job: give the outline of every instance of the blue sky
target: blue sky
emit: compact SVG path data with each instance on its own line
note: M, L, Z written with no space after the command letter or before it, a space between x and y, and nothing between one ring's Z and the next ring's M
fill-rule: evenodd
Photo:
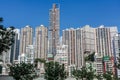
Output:
M97 27L101 25L110 26L117 26L119 31L120 31L120 0L0 0L0 17L3 17L4 19L4 20L3 24L6 26L13 26L17 28L19 28L23 27L27 25L31 25L34 28L42 24L48 27L49 25L49 9L52 8L52 4L55 3L60 3L60 26L61 30L68 28L75 27L73 28L82 27L85 25L89 25L93 27Z

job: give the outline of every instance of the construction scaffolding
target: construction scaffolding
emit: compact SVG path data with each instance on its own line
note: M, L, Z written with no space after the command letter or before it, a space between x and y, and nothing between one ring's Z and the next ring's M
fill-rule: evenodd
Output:
M50 22L49 31L49 53L53 55L53 58L56 54L56 46L59 45L59 28L60 30L59 21L59 4L53 4L53 8L51 10L50 8L49 15L49 24Z

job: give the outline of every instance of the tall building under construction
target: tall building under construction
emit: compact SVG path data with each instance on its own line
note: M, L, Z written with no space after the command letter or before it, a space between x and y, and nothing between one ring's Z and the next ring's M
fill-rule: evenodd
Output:
M52 54L53 54L53 57L56 53L56 46L59 45L59 35L60 37L59 33L60 29L59 20L59 5L57 4L53 4L53 6L51 10L50 8L49 15L49 53Z

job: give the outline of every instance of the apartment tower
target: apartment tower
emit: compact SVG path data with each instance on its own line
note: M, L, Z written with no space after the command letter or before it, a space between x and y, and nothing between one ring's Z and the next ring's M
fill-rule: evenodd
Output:
M98 61L97 64L97 69L103 69L103 71L97 70L99 74L100 73L108 71L112 71L114 74L115 71L114 66L111 65L114 65L114 51L113 47L114 49L113 43L114 35L118 33L117 28L118 27L104 27L103 25L98 28L96 28L96 36L95 41L96 39L95 44L96 42L96 47L95 51L97 56L96 59L99 57L99 60L96 61ZM99 66L98 64L99 61Z
M20 53L18 54L22 55L20 54L25 54L26 52L26 48L28 45L32 45L33 43L33 29L28 25L26 26L25 27L21 29L20 42Z
M10 51L11 49L10 56L10 62L13 63L14 63L14 61L18 60L19 52L20 39L20 30L19 29L15 29L14 31L15 33L14 40L14 44L12 45Z
M47 54L48 52L47 53L48 49L48 38L47 40L48 36L48 35L47 31L48 32L47 28L43 25L39 25L41 26L36 27L35 32L35 58L39 58L46 59Z
M70 65L74 65L79 68L80 68L85 65L84 58L86 53L88 55L94 52L95 52L95 29L91 27L88 25L84 26L83 28L79 28L75 29L71 28L69 29L63 30L63 44L68 45L68 63L69 67Z
M114 55L115 64L119 64L119 60L118 59L120 55L119 52L120 54L120 33L116 34L115 33L113 41L113 45L114 49L113 47ZM115 65L115 72L118 77L119 79L120 77L120 69L118 69Z
M35 32L35 58L45 59L46 61L48 50L48 29L43 25L39 25L41 26L36 27ZM44 68L44 64L40 64L39 62L38 67L38 68L42 68L40 70ZM42 72L42 71L41 70L41 72Z
M69 29L63 30L63 40L62 40L64 45L68 45L68 65L75 65L75 29L71 28Z

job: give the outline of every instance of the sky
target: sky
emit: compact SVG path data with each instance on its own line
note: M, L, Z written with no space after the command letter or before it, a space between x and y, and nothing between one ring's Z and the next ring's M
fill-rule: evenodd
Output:
M11 26L15 26L13 27L18 28L20 29L26 26L26 25L30 25L33 29L34 28L42 24L42 25L46 25L44 26L49 27L49 9L53 8L52 7L52 4L55 3L60 4L60 31L65 30L63 29L74 27L72 28L77 28L82 27L86 25L90 25L92 27L99 27L100 25L109 26L117 26L118 28L119 33L120 31L120 0L0 0L0 17L3 17L4 19L3 25L7 26L5 27Z

